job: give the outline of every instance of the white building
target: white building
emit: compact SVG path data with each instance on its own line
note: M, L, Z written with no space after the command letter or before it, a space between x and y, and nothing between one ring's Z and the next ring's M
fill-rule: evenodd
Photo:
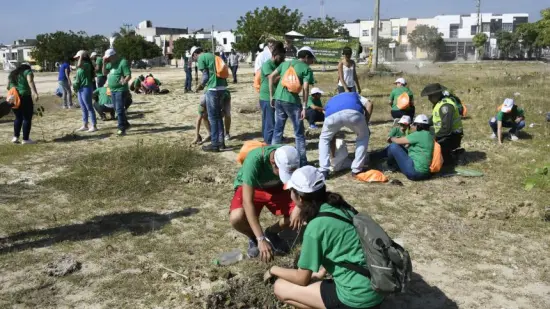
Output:
M361 22L353 22L349 23L344 23L344 28L348 30L349 34L349 36L355 38L359 38L361 35Z
M21 40L17 40L11 45L6 46L2 45L0 47L0 66L1 64L5 70L13 69L17 63L27 62L33 64L34 64L34 60L31 55L32 50L36 44L36 39L23 39Z

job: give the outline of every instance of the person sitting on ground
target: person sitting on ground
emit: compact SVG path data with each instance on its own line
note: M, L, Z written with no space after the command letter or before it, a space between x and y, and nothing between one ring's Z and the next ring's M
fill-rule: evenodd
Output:
M160 88L161 82L157 79L151 74L149 74L142 82L142 90L143 88L145 94L157 94L160 92Z
M490 119L489 124L493 132L491 136L492 139L498 139L499 144L502 144L502 136L503 138L502 129L503 127L510 128L509 133L509 137L512 141L516 141L519 139L517 136L520 130L525 127L525 115L524 110L518 107L515 103L513 99L506 98L505 100L496 116Z
M206 100L205 95L201 95L199 104L198 109L198 116L196 120L196 137L192 144L201 144L210 140L210 123L208 119L208 115L206 109ZM224 117L225 135L225 139L227 142L230 138L231 116L231 96L230 92L226 90L224 97L224 104L222 112ZM203 121L208 134L205 140L203 140L200 134L200 128Z
M390 107L391 105L391 115L393 119L397 122L395 119L400 119L404 115L408 115L411 119L414 118L415 112L414 97L413 93L407 86L408 84L404 78L399 78L393 83L397 86L392 91L390 95L389 102ZM400 99L404 94L405 92L408 96L408 102L401 103Z
M338 66L338 77L339 75L338 84L338 93L349 92L356 92L361 93L361 89L357 75L356 70L356 66L355 61L351 59L352 55L352 49L349 47L345 47L342 53L343 57Z
M355 227L350 224L332 217L319 217L318 213L325 212L344 217L353 217L358 212L347 203L341 195L327 191L324 177L318 170L311 166L306 166L295 171L286 186L291 192L291 197L296 206L300 210L300 221L307 222L303 237L301 252L297 265L298 269L292 269L273 266L264 274L264 279L278 278L274 285L274 293L279 300L291 306L299 308L326 308L330 309L343 308L349 309L358 308L378 309L384 300L384 296L374 291L369 278L342 265L348 263L365 267L365 255ZM332 275L331 279L324 278L328 272Z
M394 127L390 130L388 138L388 142L391 143L391 138L399 138L404 137L410 134L410 130L411 118L407 115L403 115L397 124L400 126Z
M426 85L421 94L423 97L427 96L429 100L434 105L430 123L433 127L436 141L440 144L445 166L454 164L455 160L454 154L461 148L461 141L464 135L463 130L462 118L459 113L458 108L453 100L447 97L442 93L447 89L438 83Z
M229 220L233 228L249 238L248 257L261 257L261 261L268 262L273 259L273 252L281 243L278 233L284 229L290 227L296 230L301 224L299 219L300 211L294 208L295 204L291 200L289 192L284 190L283 185L291 178L291 173L299 167L299 155L297 149L291 146L273 145L253 149L247 155L234 183L235 192L231 203ZM271 213L277 216L283 216L278 222L264 231L260 224L259 217L261 210L265 205Z
M447 97L453 100L458 108L459 112L459 113L462 117L466 117L466 109L462 103L462 102L459 97L449 90L445 90L443 93L445 97Z
M310 129L317 129L316 122L323 122L325 118L323 105L321 101L321 96L325 93L320 89L316 87L311 90L311 94L308 99L306 114L306 119L308 120Z
M145 81L145 77L142 75L140 75L133 80L130 86L130 91L132 91L136 94L141 94L142 82Z

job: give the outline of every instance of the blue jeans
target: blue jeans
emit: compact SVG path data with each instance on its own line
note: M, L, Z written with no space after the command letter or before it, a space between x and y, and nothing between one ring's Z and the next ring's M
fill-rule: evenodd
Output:
M273 137L275 120L275 109L271 105L269 101L260 100L260 104L262 115L262 135L265 143L269 144L273 141Z
M510 122L503 122L501 127L510 128L509 132L512 134L516 135L519 131L523 129L526 125L524 120L523 120L518 123L514 121ZM497 126L498 122L496 118L494 116L489 122L489 124L492 129L494 134L497 134Z
M300 167L307 165L305 134L305 130L303 120L300 119L301 117L302 106L298 104L294 104L278 100L275 100L275 124L272 143L274 145L281 144L285 125L289 117L293 125L295 135L296 147L300 156Z
M84 87L78 90L78 99L81 106L82 114L82 121L84 124L88 124L90 118L92 124L94 127L97 123L95 111L93 107L92 102L93 93L92 86Z
M185 86L185 90L191 91L192 89L192 69L188 67L186 67L185 71L186 75Z
M413 160L408 156L408 152L403 146L396 144L392 143L387 148L388 164L393 165L397 164L401 172L410 180L414 181L423 180L429 178L431 174L425 174L417 172L415 169Z
M127 118L126 119L125 106L125 99L126 95L124 91L119 91L121 92L112 92L111 95L112 102L117 115L118 127L119 130L124 131L126 130Z
M208 90L205 95L208 118L210 123L211 129L211 142L212 146L216 147L220 147L224 142L225 133L224 131L223 116L222 109L224 105L223 100L225 90L221 91L213 90Z

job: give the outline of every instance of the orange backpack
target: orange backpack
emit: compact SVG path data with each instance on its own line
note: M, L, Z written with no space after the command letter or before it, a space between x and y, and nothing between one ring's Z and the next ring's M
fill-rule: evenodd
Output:
M261 84L261 69L257 71L254 78L254 83L253 85L257 92L260 92Z
M430 172L433 173L438 173L441 169L443 165L444 162L440 144L438 143L434 140L434 147L432 161L430 167Z
M401 110L405 110L409 108L410 106L410 98L407 92L404 92L398 97L397 102L397 107Z
M257 148L267 146L267 144L256 140L252 140L250 141L246 141L243 145L237 157L236 161L240 164L242 165L246 158L249 152Z
M298 76L295 70L292 65L289 65L289 66L285 73L281 79L281 83L283 87L284 87L290 92L294 94L300 94L302 90L302 85Z
M358 174L355 178L358 180L369 183L376 182L380 182L384 183L389 181L389 180L381 171L375 170L369 170L369 171L362 173Z
M217 77L222 79L226 79L229 77L229 73L228 68L226 64L221 57L217 56L215 56L215 61L216 75Z
M12 103L12 109L18 109L20 106L21 102L19 94L16 88L17 87L13 87L9 89L7 93L7 100L11 105Z

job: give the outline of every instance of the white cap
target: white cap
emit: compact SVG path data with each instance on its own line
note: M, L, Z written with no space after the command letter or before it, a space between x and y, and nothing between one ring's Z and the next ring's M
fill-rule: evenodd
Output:
M312 166L305 166L293 172L292 176L285 186L285 189L294 189L302 193L311 193L315 192L319 190L325 186L325 178L323 174L316 168Z
M97 56L97 52L92 52L90 56L92 58Z
M505 99L503 104L501 110L503 113L509 113L513 108L514 104L515 104L513 99L508 98L506 99Z
M305 47L300 48L297 53L297 54L302 51L308 51L312 54L314 58L316 58L315 54L311 47L307 46L303 46Z
M398 84L406 85L407 83L405 79L403 78L399 78L393 83L395 84L400 83Z
M116 51L113 49L107 49L105 53L103 58L106 59L111 57L115 55L116 55Z
M403 115L405 116L402 116L398 123L400 124L404 124L408 125L411 124L411 117L407 115ZM425 116L423 115L418 115L421 116Z
M88 54L85 50L81 50L77 52L77 54L72 58L78 58L87 56Z
M371 102L368 98L361 96L360 95L360 100L363 106L366 108L368 103Z
M324 94L324 93L320 88L316 87L315 87L311 90L310 94L312 95L317 94Z
M190 49L190 53L191 57L192 57L196 50L200 49L200 47L194 46Z
M259 48L263 50L265 45L263 43L259 45Z
M300 162L298 151L294 147L290 146L282 146L275 151L275 162L279 170L279 177L283 183L287 183L291 177L293 171L299 168Z
M427 116L423 114L421 114L417 116L416 117L414 120L414 123L423 124L429 124L429 120Z

